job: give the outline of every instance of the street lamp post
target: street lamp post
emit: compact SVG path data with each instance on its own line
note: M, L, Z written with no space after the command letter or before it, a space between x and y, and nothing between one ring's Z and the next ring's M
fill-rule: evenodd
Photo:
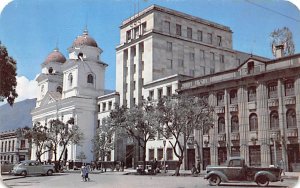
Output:
M274 146L274 166L278 165L277 164L277 158L276 145L276 141L277 137L276 139L277 135L274 133L272 134Z
M163 151L164 165L164 173L166 173L166 161L165 156L166 158L165 151L166 140L163 140L163 144L164 148L163 146Z

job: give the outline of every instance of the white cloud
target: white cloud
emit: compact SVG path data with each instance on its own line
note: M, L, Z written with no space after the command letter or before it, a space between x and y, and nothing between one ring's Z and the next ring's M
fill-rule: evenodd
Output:
M298 0L287 0L290 1L292 3L300 10L300 1Z
M18 96L15 102L22 101L22 100L36 98L37 96L37 87L38 85L36 81L34 80L30 80L24 76L17 76L17 85L16 90L18 94Z
M6 5L10 3L12 0L1 0L0 3L0 16L2 12Z

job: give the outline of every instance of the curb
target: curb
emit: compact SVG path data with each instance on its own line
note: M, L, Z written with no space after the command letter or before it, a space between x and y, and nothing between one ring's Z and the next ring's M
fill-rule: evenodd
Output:
M2 181L6 181L16 179L26 178L23 176L19 176L13 177L3 178L3 175L2 177Z

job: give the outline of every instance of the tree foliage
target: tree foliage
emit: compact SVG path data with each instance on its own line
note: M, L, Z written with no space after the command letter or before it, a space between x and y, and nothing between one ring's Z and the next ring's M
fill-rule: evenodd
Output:
M35 147L36 151L36 157L41 163L41 156L49 151L53 151L54 155L54 160L57 161L57 156L59 156L59 163L62 159L62 158L67 146L72 143L78 145L83 138L83 134L80 130L78 126L74 124L74 119L72 118L66 123L64 123L58 119L50 120L48 125L43 125L39 122L35 123L32 129L26 131L22 133ZM58 151L58 147L62 148Z
M201 98L194 97L188 96L177 95L175 96L161 99L157 105L158 116L159 115L158 119L161 125L159 130L165 139L169 139L171 135L174 139L174 142L169 141L169 142L173 149L175 154L179 160L176 169L175 175L179 175L179 170L185 156L184 155L187 146L187 142L192 135L194 134L194 130L198 130L211 127L213 108L209 106L207 101Z
M271 44L272 52L274 57L276 56L275 51L275 46L280 45L284 45L284 50L283 55L285 56L294 54L295 50L295 45L294 45L292 32L286 27L284 27L280 29L279 28L274 30L270 35L271 39Z
M110 151L114 149L114 143L115 127L113 126L111 126L111 119L108 118L106 121L104 121L102 125L98 128L94 137L92 140L93 144L93 152L96 158L97 159L101 158L102 161L104 161L105 156L107 156L108 155Z
M16 61L11 57L9 55L5 46L1 45L1 41L0 43L0 101L2 101L6 99L8 103L12 106L14 102L15 98L17 98L18 94L16 92L16 88L17 84L16 77L17 73L16 72Z
M54 153L55 161L57 161L57 153L59 157L58 161L60 162L62 159L64 152L65 154L66 147L72 143L73 144L79 144L80 142L83 138L83 134L80 130L78 126L74 124L74 120L72 117L71 119L66 122L68 123L65 123L57 119L51 120L50 119L49 124L48 139L52 144L52 148L51 149ZM59 150L58 151L58 147L59 146L63 149Z

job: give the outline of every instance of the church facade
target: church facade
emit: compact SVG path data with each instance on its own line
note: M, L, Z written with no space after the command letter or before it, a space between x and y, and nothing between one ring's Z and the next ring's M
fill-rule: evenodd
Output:
M80 130L84 133L84 139L80 145L69 145L65 152L64 160L69 160L78 161L78 155L83 152L86 158L85 161L89 162L94 160L92 149L92 140L94 136L98 120L97 115L97 98L105 94L104 84L105 74L105 70L108 65L101 60L102 49L99 47L94 39L90 37L87 30L85 30L82 35L78 36L73 43L68 49L69 55L67 60L57 48L52 52L50 53L42 65L42 72L37 78L39 91L35 108L32 112L32 119L34 124L38 122L47 127L48 122L53 119L58 119L64 122L66 122L72 118L74 118L75 124L79 126ZM49 152L42 156L43 161L53 160L54 158L53 153ZM35 159L35 149L33 146L32 153L32 159Z

